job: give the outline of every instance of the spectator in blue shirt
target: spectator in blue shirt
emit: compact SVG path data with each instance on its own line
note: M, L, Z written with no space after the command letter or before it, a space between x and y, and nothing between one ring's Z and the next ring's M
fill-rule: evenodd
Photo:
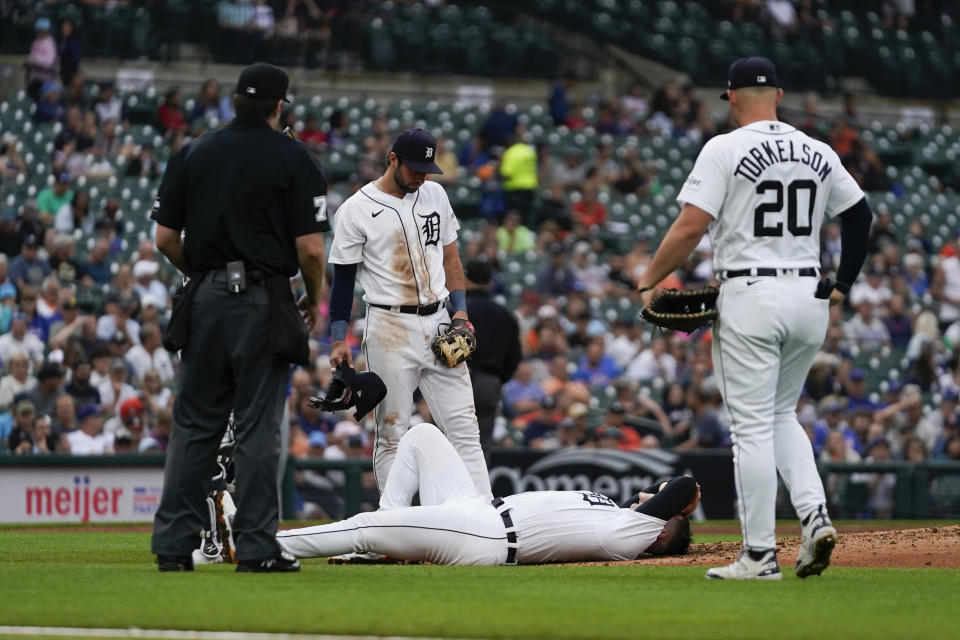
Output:
M866 376L864 369L854 368L850 370L846 389L848 401L847 407L849 411L853 411L857 409L864 408L871 410L875 410L878 406L870 399L865 380Z
M38 296L36 287L28 286L21 289L20 306L20 311L26 315L28 324L28 331L37 337L45 346L48 342L50 325L48 319L40 315L37 311L37 300Z
M31 285L38 288L44 279L50 274L52 270L47 260L38 256L39 242L37 236L31 234L25 238L21 253L11 260L9 268L9 276L18 289L22 291L25 285Z
M111 263L109 257L110 245L108 240L102 237L97 240L82 266L82 270L85 277L90 279L96 284L101 285L105 285L109 283L112 277L111 270ZM103 221L98 221L98 224Z
M503 392L504 402L504 413L509 417L515 417L535 410L540 404L546 394L540 384L533 380L533 368L529 361L521 361L518 365L513 378L505 384Z
M573 83L572 77L568 76L553 86L549 99L549 110L555 126L565 125L568 117L570 107L567 93Z
M547 248L550 254L550 263L541 268L537 275L537 288L539 293L549 295L565 295L573 291L576 284L576 278L569 265L568 253L562 244L556 243Z
M557 427L562 417L556 410L556 400L551 396L545 396L541 401L540 410L535 418L529 422L524 430L523 446L534 448L547 448L548 441L553 440L555 436Z
M900 349L905 349L909 343L913 333L912 326L912 320L909 313L907 312L903 295L897 294L890 299L887 315L881 320L889 331L891 338L891 342L894 347Z
M589 341L585 355L581 358L577 371L570 377L574 380L582 381L593 387L609 385L614 379L622 374L622 370L617 365L612 357L604 353L604 337L596 336Z

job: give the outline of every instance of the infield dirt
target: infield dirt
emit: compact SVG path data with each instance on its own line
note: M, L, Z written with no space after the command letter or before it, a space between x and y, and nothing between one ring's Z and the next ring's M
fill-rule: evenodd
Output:
M850 527L840 527L838 533L838 543L833 553L831 566L863 567L960 568L960 526L941 526L907 529L890 529L870 531L855 531L865 525L854 525ZM728 563L734 558L741 546L739 542L718 542L714 543L692 544L688 555L668 557L648 557L629 562L629 564L660 565L719 565ZM791 565L796 556L800 542L800 537L778 539L779 556L781 565ZM707 527L701 527L696 532L709 533L722 533L712 531Z

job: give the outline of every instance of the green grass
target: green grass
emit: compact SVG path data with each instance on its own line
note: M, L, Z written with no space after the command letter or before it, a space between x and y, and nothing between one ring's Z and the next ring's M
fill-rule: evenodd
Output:
M822 577L798 581L787 568L780 583L707 582L703 577L704 567L582 566L487 567L397 566L331 566L320 560L307 561L300 575L233 574L233 566L202 566L191 574L159 574L148 551L147 533L32 532L0 529L0 625L163 628L314 633L505 638L818 638L954 638L956 630L948 598L960 591L960 571L933 569L868 569L832 568Z

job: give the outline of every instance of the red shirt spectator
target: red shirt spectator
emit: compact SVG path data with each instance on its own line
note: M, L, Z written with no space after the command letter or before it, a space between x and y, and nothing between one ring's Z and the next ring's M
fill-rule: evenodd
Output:
M172 88L165 93L165 103L158 108L158 116L164 133L172 131L186 131L188 126L185 113L182 107L182 97L178 88Z
M316 116L311 115L306 118L304 127L297 138L306 144L313 146L326 144L327 140L326 134L318 127Z
M594 225L601 225L606 221L607 215L606 207L596 199L596 191L595 187L589 186L584 189L582 200L575 203L571 207L575 222L585 227L590 227Z

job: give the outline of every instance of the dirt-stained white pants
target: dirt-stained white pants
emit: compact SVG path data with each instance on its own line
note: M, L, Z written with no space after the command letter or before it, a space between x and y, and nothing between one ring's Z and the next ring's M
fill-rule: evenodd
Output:
M712 348L713 362L730 422L739 513L745 547L757 550L775 548L775 507L778 471L783 479L796 512L801 519L825 502L823 486L815 464L811 443L797 419L796 406L809 369L826 333L828 322L828 301L814 298L817 278L785 275L777 277L737 277L723 282L718 300L719 318L714 327Z
M368 306L363 346L368 368L382 377L387 389L387 395L374 412L377 429L373 463L378 487L383 493L401 436L407 431L413 408L413 393L419 387L434 420L449 440L467 468L479 496L492 500L489 476L481 447L470 376L465 363L451 369L436 361L431 348L431 343L441 324L449 324L449 313L442 307L437 313L427 316L395 312Z
M426 561L437 564L480 565L503 564L507 556L506 530L497 509L486 498L478 496L473 480L452 445L433 424L422 423L410 428L397 447L395 460L383 490L380 510L356 515L341 522L278 532L277 541L284 550L300 558L334 556L354 552L358 553L371 552L407 560ZM411 507L411 500L419 490L421 506Z

